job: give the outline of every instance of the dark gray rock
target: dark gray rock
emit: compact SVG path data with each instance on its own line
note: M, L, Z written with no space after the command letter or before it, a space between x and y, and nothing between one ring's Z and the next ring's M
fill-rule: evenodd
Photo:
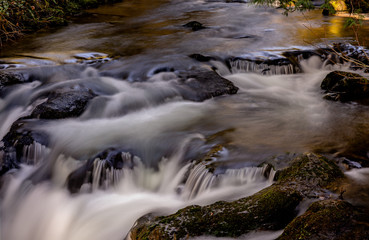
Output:
M96 95L90 91L86 90L77 90L69 91L61 90L63 91L52 92L47 101L37 106L34 110L31 115L32 118L49 119L60 119L64 118L77 117L81 115L86 108L88 101L95 97Z
M210 98L219 96L227 94L237 94L238 88L232 82L220 76L215 72L210 70L202 69L197 69L193 70L190 70L187 72L179 74L179 85L177 86L180 93L184 99L194 101L203 101Z
M3 153L3 160L0 165L0 176L12 169L17 169L21 163L25 163L24 148L36 143L45 146L49 144L48 136L44 133L40 132L36 132L32 130L28 126L29 123L33 124L33 120L17 120L12 126L9 132L2 138L3 145L0 149Z
M4 88L13 85L27 82L27 79L20 73L16 73L4 71L0 71L0 93L2 92Z
M336 62L346 62L350 61L352 70L353 69L362 69L367 72L369 71L369 67L368 69L369 63L369 50L361 46L354 46L350 44L336 43L337 44L333 44L333 48L329 50L332 52L336 55L339 60L339 61Z
M191 28L193 30L191 31L196 31L204 29L206 29L206 27L201 23L196 21L193 21L189 22L183 25L183 26L187 28Z
M369 92L369 80L360 75L356 73L347 72L341 71L333 71L327 75L324 79L321 84L321 88L326 91L325 99L330 100L346 102L349 101L358 101L364 104L368 104Z

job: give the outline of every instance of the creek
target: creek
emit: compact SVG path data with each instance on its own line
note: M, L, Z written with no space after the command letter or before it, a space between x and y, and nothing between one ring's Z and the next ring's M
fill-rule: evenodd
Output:
M303 14L294 13L287 17L283 16L280 10L251 6L245 3L220 1L151 0L127 1L110 6L102 6L72 19L72 24L58 29L32 34L4 48L1 53L0 69L18 71L34 80L9 89L0 97L0 137L4 137L17 119L30 115L38 105L46 101L45 94L62 89L77 91L89 90L98 95L89 101L85 111L79 117L63 119L23 119L24 129L47 135L47 144L34 142L23 149L24 165L3 178L0 212L1 240L47 240L124 239L137 220L146 214L165 215L192 204L206 205L219 200L231 200L250 195L272 184L273 171L265 177L266 168L261 164L269 160L278 168L286 166L293 154L312 151L333 156L344 152L355 153L367 153L369 141L369 106L323 100L320 82L332 70L349 70L349 64L331 65L317 57L301 60L301 72L295 73L287 66L276 66L271 70L240 60L227 67L225 60L231 57L254 59L276 59L285 51L304 50L337 42L355 42L355 35L344 27L344 17L323 17L318 10ZM185 100L178 89L178 72L199 68L212 68L239 88L238 93L197 102ZM352 181L347 197L354 203L368 204L369 175L366 168L348 171L347 175ZM78 192L70 193L66 184L68 176L89 161L92 167L91 181L83 184ZM118 151L124 165L117 169L107 168L108 160L100 160L99 154L108 149ZM209 158L216 168L211 170L206 165L192 162L212 150L216 145L221 147ZM241 239L274 239L280 232L246 235ZM195 32L182 26L191 21L200 21L206 28ZM212 57L210 61L201 62L189 57L193 53ZM364 24L359 33L364 41L369 35L369 24ZM369 74L358 71L365 77Z

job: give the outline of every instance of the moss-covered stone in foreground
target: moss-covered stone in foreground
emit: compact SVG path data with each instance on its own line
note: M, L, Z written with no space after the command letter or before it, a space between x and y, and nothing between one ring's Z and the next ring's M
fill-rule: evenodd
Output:
M263 229L274 230L283 228L286 224L292 220L295 215L295 209L303 198L296 192L282 190L278 185L273 185L250 197L245 198L232 202L226 202L222 201L206 206L190 206L180 210L175 214L163 217L157 217L153 223L136 227L132 232L132 239L182 239L188 236L212 235L217 237L224 236L236 237L253 230L258 229Z
M323 200L325 201L314 202L303 215L296 218L286 227L282 235L277 239L280 240L300 239L311 240L315 239L326 240L330 239L341 240L358 240L369 239L369 214L360 211L347 202L339 200Z
M289 187L294 189L298 191L302 194L307 197L316 197L320 194L322 189L326 188L330 188L332 184L337 180L344 177L343 173L335 163L331 160L319 155L311 153L307 153L299 156L294 159L291 163L290 167L279 171L276 174L275 179L278 183Z
M314 193L321 194L323 191L322 187L326 187L339 178L343 177L342 173L335 163L319 155L310 153L299 156L292 161L291 166L283 170L279 171L276 178L277 182L273 185L249 197L230 202L221 201L207 206L190 206L180 210L176 213L168 216L158 217L151 221L142 223L135 227L132 231L131 239L184 239L190 236L210 235L219 237L223 236L236 237L251 231L260 229L267 230L275 230L284 228L296 215L295 209L304 197L318 197Z

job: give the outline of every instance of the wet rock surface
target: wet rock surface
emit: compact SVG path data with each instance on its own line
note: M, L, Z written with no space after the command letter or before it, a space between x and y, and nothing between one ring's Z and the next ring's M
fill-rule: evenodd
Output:
M332 193L325 189L334 182L342 178L343 174L334 162L316 154L308 153L297 157L292 161L290 167L277 172L275 184L249 197L244 198L231 202L219 202L206 206L190 206L180 210L176 213L168 216L158 217L141 222L132 230L132 239L185 239L189 237L203 235L236 237L253 230L276 230L284 228L297 215L296 208L302 200L307 198L316 199L323 196L327 197L331 197Z
M49 142L47 135L41 132L36 132L31 130L27 128L27 122L22 120L17 120L12 126L10 130L4 137L2 140L2 145L3 145L0 149L3 153L3 160L0 166L0 176L4 175L8 171L19 168L21 163L26 163L27 161L25 154L25 148L35 144L47 146ZM41 158L41 155L36 157Z
M344 176L342 172L336 164L335 162L326 158L316 154L309 153L297 157L292 161L290 167L277 171L275 179L278 183L296 190L302 195L309 198L318 198L323 196L328 197L331 192L325 190L333 183L338 180L343 178Z
M27 79L20 73L16 73L4 71L0 71L0 95L6 86L7 87L13 85L27 82Z
M354 46L350 44L336 43L337 44L333 44L333 48L330 50L334 52L341 62L345 61L349 61L352 65L351 68L355 70L356 69L362 69L368 72L369 68L369 50L363 47L359 46Z
M255 229L264 229L273 230L281 228L294 217L296 207L301 200L301 196L295 192L291 192L283 190L276 186L272 186L250 197L241 199L233 202L219 202L203 207L194 205L185 208L170 216L156 218L154 222L148 225L139 226L134 229L132 233L132 239L185 239L190 236L210 235L219 237L224 236L236 237Z
M178 89L183 98L187 100L196 101L203 101L210 98L219 96L227 94L237 94L238 88L232 82L218 75L216 72L208 70L202 69L196 69L188 72L180 73L179 76L180 80L179 81Z
M326 91L325 99L330 100L346 102L351 101L358 101L362 103L369 103L368 99L369 97L369 80L359 74L355 73L340 71L333 71L326 76L323 80L321 84L321 88Z
M369 215L367 209L360 209L353 206L348 202L340 200L326 200L313 203L303 215L296 218L286 227L282 235L277 240L302 239L311 240L316 239L329 240L334 239L339 240L352 239L354 240L369 239Z
M75 90L69 91L64 90L51 93L48 98L47 101L37 106L34 110L31 115L32 118L49 119L60 119L64 118L77 117L81 115L86 108L87 104L90 100L96 96L95 94L90 91L86 90Z
M183 25L183 27L189 28L193 30L191 31L197 31L208 28L206 27L201 23L196 21L192 21L190 22L189 22Z

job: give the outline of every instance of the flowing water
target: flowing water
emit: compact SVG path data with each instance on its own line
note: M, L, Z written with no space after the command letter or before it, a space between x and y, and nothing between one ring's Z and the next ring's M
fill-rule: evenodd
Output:
M279 167L286 166L292 154L313 151L329 154L356 151L367 153L369 138L369 107L350 103L345 104L323 100L319 82L333 69L349 70L347 65L329 65L315 57L301 61L302 73L294 73L290 66L275 67L265 74L263 66L239 60L226 67L223 60L228 57L268 58L277 56L285 50L304 49L337 41L355 42L355 35L343 27L344 19L336 17L322 17L318 11L303 15L293 14L287 18L277 10L221 1L148 0L126 1L110 6L103 6L77 18L68 26L48 32L37 33L3 49L1 53L0 68L18 70L34 78L34 82L22 84L7 91L0 99L0 137L4 138L15 120L29 115L37 105L45 101L45 94L62 88L77 90L89 89L99 95L92 100L80 117L61 120L22 120L27 129L45 134L49 144L34 142L23 149L24 166L3 177L0 214L2 240L124 239L138 218L150 213L160 215L172 213L185 206L193 204L205 205L220 200L231 200L250 195L272 184L273 171L259 164L269 160ZM236 95L219 97L200 102L185 101L178 90L178 77L173 71L187 70L197 66L217 68L217 72L240 88ZM368 173L366 168L348 172L347 176L357 188L347 194L351 201L362 204L369 199L366 194ZM91 161L91 181L83 183L78 193L71 194L66 187L68 175ZM109 161L97 157L100 152L115 148L126 164L118 169L109 167ZM211 158L216 169L210 169L208 163L193 161L217 146L221 146ZM243 239L273 239L281 232L246 234ZM182 26L193 19L208 27L200 31L192 31ZM207 63L201 63L189 57L192 53L214 57ZM368 23L359 34L369 36Z

